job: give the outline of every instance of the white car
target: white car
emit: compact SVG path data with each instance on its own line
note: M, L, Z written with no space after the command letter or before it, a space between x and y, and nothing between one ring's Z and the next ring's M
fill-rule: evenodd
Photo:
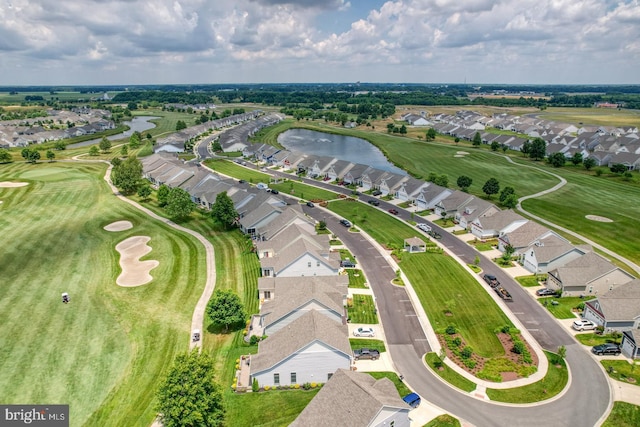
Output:
M572 325L573 329L580 331L587 330L591 330L595 329L597 325L591 321L583 319L578 319L580 320L575 320Z
M415 226L421 230L425 232L427 232L431 231L431 227L424 223L419 223Z
M373 337L375 336L375 332L373 328L369 327L359 327L353 331L353 335L356 337Z

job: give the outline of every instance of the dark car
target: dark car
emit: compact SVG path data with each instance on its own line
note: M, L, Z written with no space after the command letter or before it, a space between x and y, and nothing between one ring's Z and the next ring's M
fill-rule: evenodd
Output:
M380 202L376 199L371 199L367 201L369 202L368 203L374 206L379 206Z
M553 290L548 288L543 288L536 291L536 293L537 296L547 296L554 295L557 293Z
M279 191L274 189L271 189L271 193L274 194L279 194Z
M619 355L621 352L620 348L618 345L611 343L607 343L598 345L592 347L592 353L599 355Z
M394 215L398 215L398 210L391 208L393 209L389 209L388 212Z
M421 402L421 400L420 396L416 393L411 393L403 397L403 401L413 408L415 408L419 406Z
M355 268L355 264L353 261L346 259L341 261L340 266L344 268Z
M374 196L378 196L383 194L382 193L380 190L376 190L372 192L373 197Z
M347 220L346 219L342 219L338 222L340 222L340 224L346 227L351 227L351 223Z
M489 274L484 274L483 278L490 286L494 288L500 284L500 283L496 277L496 276Z
M310 207L314 207L315 206L314 203L309 201L309 202L306 203L306 206Z
M240 184L242 184L246 183L246 180L241 179L237 182Z
M361 348L362 349L358 349L354 350L354 356L355 360L361 360L365 359L376 360L380 357L380 353L379 351L375 349Z

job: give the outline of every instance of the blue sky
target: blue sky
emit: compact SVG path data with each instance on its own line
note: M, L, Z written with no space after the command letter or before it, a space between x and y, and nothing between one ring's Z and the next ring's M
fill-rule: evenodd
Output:
M224 0L0 0L0 85L127 84L337 82L487 83L550 84L640 84L640 6L637 0Z

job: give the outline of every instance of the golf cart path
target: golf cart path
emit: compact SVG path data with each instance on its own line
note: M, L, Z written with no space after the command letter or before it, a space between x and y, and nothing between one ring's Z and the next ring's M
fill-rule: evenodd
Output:
M111 183L110 176L113 167L110 162L102 161L109 165L105 174L104 179L117 197L145 213L151 217L168 225L175 229L191 235L200 241L204 247L206 252L206 283L202 294L194 310L192 318L190 336L190 342L189 346L190 350L196 347L200 348L202 340L194 341L191 338L195 330L203 330L204 315L207 304L214 290L216 281L215 260L215 252L212 244L200 234L194 231L179 225L166 218L160 216L134 201L129 199L122 195L116 187Z
M530 195L519 198L516 209L532 218L540 222L562 231L577 238L612 257L617 259L633 269L636 273L640 273L640 266L632 261L589 239L577 233L531 213L523 208L521 203L526 200L539 197L556 191L566 185L567 181L562 177L552 172L533 166L514 162L509 156L503 156L507 161L519 166L531 168L555 177L561 182L546 190Z

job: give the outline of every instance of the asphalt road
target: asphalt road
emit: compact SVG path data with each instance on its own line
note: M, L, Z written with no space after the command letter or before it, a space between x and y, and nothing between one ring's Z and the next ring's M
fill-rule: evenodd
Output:
M506 305L544 349L555 351L563 344L567 349L566 359L571 373L571 383L564 393L550 402L527 405L507 405L479 400L444 383L423 364L422 355L431 350L405 289L391 285L391 281L395 276L393 269L372 245L358 233L349 233L347 228L339 224L338 219L321 209L303 206L304 212L319 221L325 220L328 227L347 245L366 274L374 294L391 356L397 371L403 374L407 383L425 399L471 424L481 427L595 426L608 408L611 397L608 380L599 363L576 342L551 316L548 312L517 283L492 262L481 257L481 267L485 273L494 274L505 288L511 293L513 300ZM474 248L434 224L430 223L433 229L442 235L440 242L466 263L472 263L478 253ZM351 190L314 180L304 179L306 183L349 195ZM379 209L387 210L392 207L398 210L399 219L409 220L412 214L380 199ZM291 178L288 174L271 171L276 175ZM372 196L358 195L366 203Z

